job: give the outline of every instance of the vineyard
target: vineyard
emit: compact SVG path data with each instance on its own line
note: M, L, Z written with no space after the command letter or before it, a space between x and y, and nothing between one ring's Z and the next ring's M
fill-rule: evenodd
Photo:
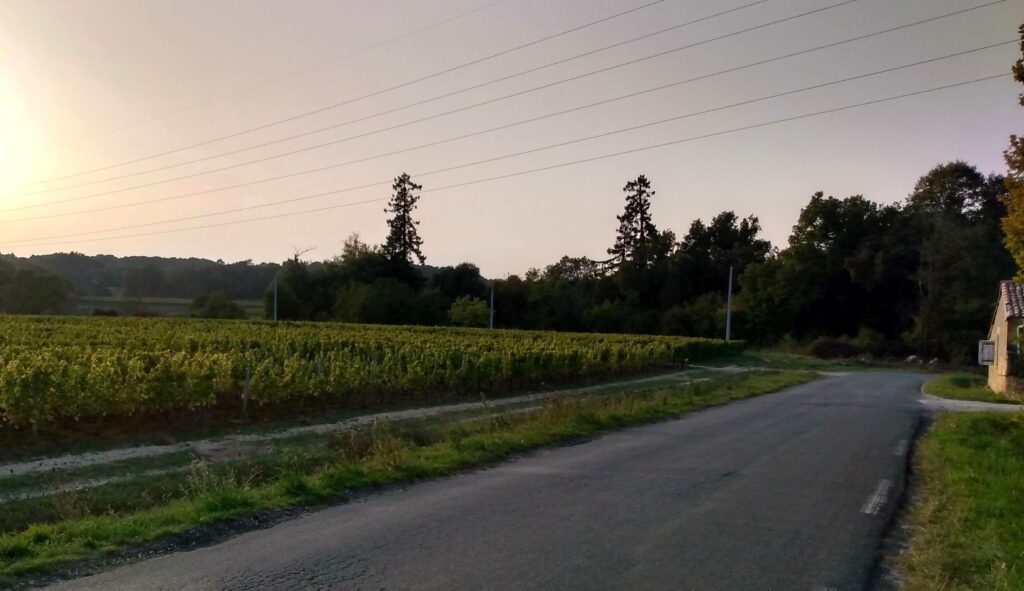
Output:
M90 419L230 407L261 408L306 402L347 406L367 405L382 400L431 401L455 392L473 392L540 384L544 381L633 372L647 368L670 367L739 351L741 344L697 338L415 327L394 327L324 323L283 323L179 319L0 316L0 426L18 429Z

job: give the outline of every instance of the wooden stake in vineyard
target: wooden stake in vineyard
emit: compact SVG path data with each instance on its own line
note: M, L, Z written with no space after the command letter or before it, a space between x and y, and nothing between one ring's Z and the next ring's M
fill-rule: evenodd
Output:
M250 393L251 373L251 366L246 365L245 376L242 400L243 414L244 418L248 419L248 410L247 410Z

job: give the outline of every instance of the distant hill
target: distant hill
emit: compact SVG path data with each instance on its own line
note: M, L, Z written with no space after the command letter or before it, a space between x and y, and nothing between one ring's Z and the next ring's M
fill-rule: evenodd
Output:
M251 260L228 263L198 258L175 258L140 256L87 255L71 252L25 257L1 255L21 268L32 267L47 270L66 279L77 294L84 296L106 296L177 298L195 298L214 292L222 292L232 299L245 300L261 299L280 267L277 263L264 263L254 264Z

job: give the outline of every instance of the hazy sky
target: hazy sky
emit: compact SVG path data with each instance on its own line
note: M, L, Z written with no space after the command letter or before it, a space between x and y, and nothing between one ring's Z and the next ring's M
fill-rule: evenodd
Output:
M378 202L257 222L120 239L111 236L170 230L281 214L389 196L389 184L225 215L68 238L49 237L148 224L378 183L407 170L427 190L687 138L1010 71L1019 49L1007 45L934 63L439 174L423 173L691 113L1014 39L1024 16L1024 0L1010 0L952 18L475 137L270 182L145 205L58 217L51 216L197 192L356 160L491 128L982 4L973 0L863 0L524 95L303 153L173 182L153 183L379 130L833 4L841 0L768 0L736 12L440 100L308 136L197 163L106 182L92 182L227 152L393 109L746 4L754 0L666 0L625 16L414 84L282 124L148 160L41 185L23 185L129 161L248 129L378 91L651 2L647 0L501 0L263 1L243 0L0 0L0 210L0 251L23 255L61 251L282 261L299 247L318 260L334 255L350 232L377 243L386 235L384 203ZM653 208L656 224L684 235L692 220L730 209L759 217L769 239L782 246L802 206L817 189L840 197L858 193L883 203L902 199L929 167L953 159L966 159L987 173L1005 169L1000 155L1011 132L1024 132L1024 110L1015 103L1020 88L1009 77L881 104L510 178L425 193L418 211L429 264L479 263L485 275L500 276L551 263L564 253L601 258L611 243L626 181L644 172L657 190ZM376 45L381 46L203 106L181 110ZM382 42L480 7L484 9L390 43ZM152 186L94 196L145 183Z

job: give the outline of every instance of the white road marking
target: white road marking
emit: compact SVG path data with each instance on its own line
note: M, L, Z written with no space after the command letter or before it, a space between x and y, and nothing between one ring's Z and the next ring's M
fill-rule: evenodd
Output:
M870 496L862 508L862 513L873 515L877 514L879 510L883 507L888 497L888 494L892 486L892 482L886 478L880 481L874 493Z
M904 439L899 441L894 451L894 455L903 457L907 453L908 447L908 440Z

